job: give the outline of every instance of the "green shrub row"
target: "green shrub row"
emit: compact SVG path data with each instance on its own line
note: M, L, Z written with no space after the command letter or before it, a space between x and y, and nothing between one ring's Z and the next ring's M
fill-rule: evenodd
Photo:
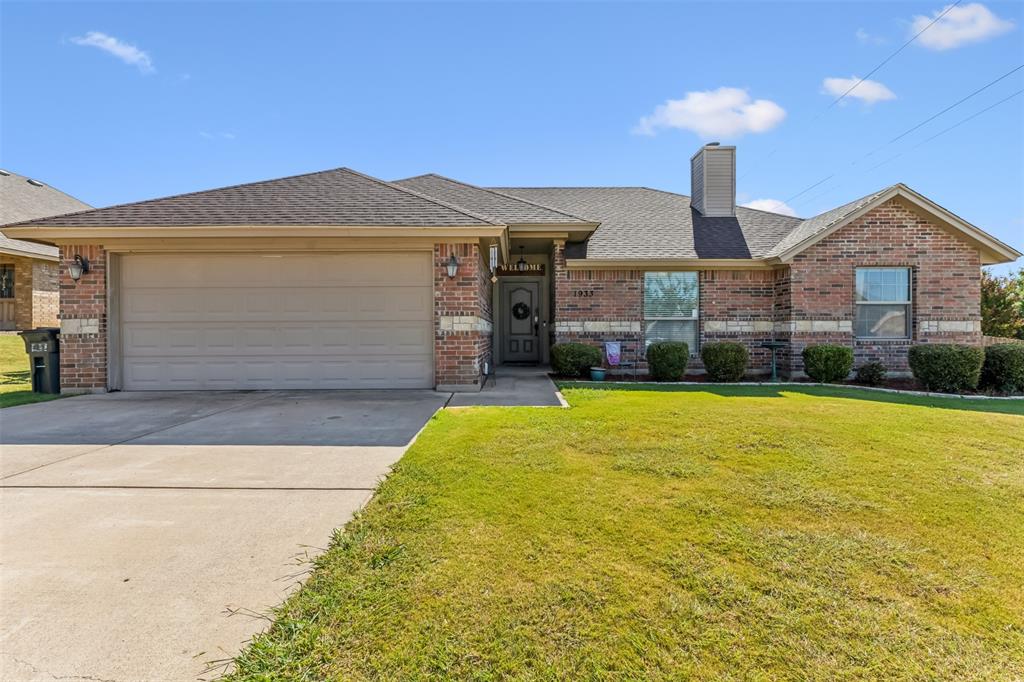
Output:
M808 346L802 350L802 355L805 373L815 381L823 383L832 383L845 379L850 373L853 367L854 357L852 348L837 345L821 344Z
M978 385L984 360L984 350L980 347L955 344L924 344L911 347L909 351L909 365L914 377L930 391L957 393L975 389Z
M551 360L552 368L557 375L568 377L582 377L589 376L589 368L602 366L602 353L600 348L582 343L561 343L553 346L551 350Z
M689 349L687 344L683 342L656 342L649 345L646 352L646 357L651 375L656 381L679 381L684 374L689 360Z
M980 385L984 388L1006 393L1019 392L1024 392L1024 343L1005 343L985 347L984 360L980 378Z
M730 382L742 380L748 365L749 355L744 345L733 342L713 342L704 344L701 349L700 354L708 377L711 381L720 382Z

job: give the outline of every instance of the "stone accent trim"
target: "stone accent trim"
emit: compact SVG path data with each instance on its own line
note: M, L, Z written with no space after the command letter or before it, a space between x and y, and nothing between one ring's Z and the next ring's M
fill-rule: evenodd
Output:
M793 320L774 323L774 331L778 332L801 333L852 333L853 329L853 324L851 320Z
M475 315L468 316L440 316L438 319L438 326L440 330L447 331L476 331L486 333L491 333L493 326L491 321Z
M919 332L924 333L941 333L945 332L964 333L981 333L981 320L921 320L919 323Z
M613 332L636 333L641 332L641 321L631 320L562 320L555 323L556 333L609 333Z
M708 333L763 333L775 331L775 323L770 320L726 320L706 319L703 321L704 331Z
M99 334L100 328L100 322L99 318L77 318L73 319L65 319L61 320L60 327L62 337L66 337L72 335L80 335Z

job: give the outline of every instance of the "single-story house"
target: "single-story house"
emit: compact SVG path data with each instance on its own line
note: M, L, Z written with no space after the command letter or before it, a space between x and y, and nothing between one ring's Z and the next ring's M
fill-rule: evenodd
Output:
M0 233L0 330L18 330L58 326L59 289L58 284L58 248L50 245L8 238ZM37 180L0 169L0 225L84 210L90 206Z
M735 148L709 143L691 158L691 196L642 187L479 187L432 174L387 182L344 168L33 220L4 230L13 237L60 246L62 383L65 390L118 390L433 387L443 390L476 390L488 369L504 363L546 363L553 343L620 341L625 365L642 365L645 346L655 340L685 340L695 355L692 370L701 371L697 350L707 341L735 340L750 347L753 371L765 372L770 359L761 342L782 341L781 369L799 376L803 347L824 342L851 346L859 362L878 359L895 371L906 371L908 347L916 343L949 342L980 343L980 267L1015 260L1021 253L900 183L807 219L739 207L735 203Z

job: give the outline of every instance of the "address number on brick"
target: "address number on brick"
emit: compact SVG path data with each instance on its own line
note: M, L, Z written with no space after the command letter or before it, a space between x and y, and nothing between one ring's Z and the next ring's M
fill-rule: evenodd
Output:
M591 289L578 289L574 291L574 297L581 297L585 298L589 297L593 297L595 292Z

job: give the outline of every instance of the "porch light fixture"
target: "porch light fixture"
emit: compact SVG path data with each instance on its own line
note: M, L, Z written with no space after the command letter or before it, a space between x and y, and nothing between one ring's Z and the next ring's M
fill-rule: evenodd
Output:
M450 257L447 263L447 274L449 278L453 278L457 275L459 263L457 257L453 252Z
M83 273L89 272L90 268L88 259L84 258L80 255L76 254L73 262L69 264L69 273L73 281L79 281Z
M524 246L520 246L521 254L516 264L516 270L519 272L524 272L528 269L528 264L523 254Z

